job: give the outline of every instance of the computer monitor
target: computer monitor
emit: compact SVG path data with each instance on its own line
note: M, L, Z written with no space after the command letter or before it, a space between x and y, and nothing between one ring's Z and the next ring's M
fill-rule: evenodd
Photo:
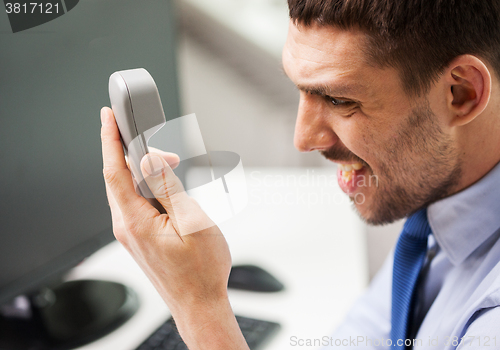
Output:
M61 11L56 15L37 14L39 8L26 1L4 2L5 8L0 11L0 317L0 348L5 347L6 332L17 332L19 323L36 321L38 326L51 328L61 314L33 315L26 320L9 314L13 299L21 295L31 297L45 295L39 291L57 284L66 272L89 255L114 239L102 172L99 111L102 106L109 106L108 80L113 71L143 67L155 78L168 121L180 116L176 73L174 16L171 1L147 0L55 0L38 2L41 10ZM114 287L75 284L68 290L58 286L60 293L70 293L71 298L80 292L87 298L103 294L120 294ZM65 345L64 336L52 344L38 343L39 348L72 346L89 340L106 330L96 328L82 338L74 336L67 339L74 344ZM24 332L26 343L18 346L33 346L30 337L46 330L35 329L31 335ZM61 312L68 312L70 306L64 305ZM171 139L170 144L179 144L180 140ZM17 17L8 10L22 12ZM131 292L124 289L120 292L125 295ZM49 294L44 302L52 302Z

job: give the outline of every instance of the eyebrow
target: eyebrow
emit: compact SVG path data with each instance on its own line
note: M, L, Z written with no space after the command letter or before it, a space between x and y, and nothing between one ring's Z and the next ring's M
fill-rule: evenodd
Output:
M348 96L355 96L359 94L363 89L361 85L347 84L339 84L329 85L325 84L319 85L308 85L296 84L297 88L302 91L310 93L321 96L344 97L348 98Z
M354 95L358 95L366 89L362 85L358 84L353 84L342 83L338 84L334 84L330 85L328 84L312 85L300 84L296 84L296 86L299 90L317 95L322 96L343 97L350 98L346 96ZM289 77L283 67L281 64L281 70L285 76Z

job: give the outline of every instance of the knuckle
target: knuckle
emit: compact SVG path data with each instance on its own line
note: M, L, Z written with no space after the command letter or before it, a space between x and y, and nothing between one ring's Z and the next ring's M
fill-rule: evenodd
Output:
M103 170L103 176L105 180L105 182L111 185L112 184L116 183L117 179L117 173L115 169L108 167L104 167Z
M114 184L118 182L119 182L120 178L121 177L125 176L125 169L110 166L106 167L106 165L103 169L103 176L106 182L110 185Z
M183 187L182 186L177 179L172 179L166 178L168 179L163 179L155 183L151 189L155 194L156 195L161 198L166 198L171 197L174 195L183 191Z
M118 242L120 242L122 245L127 246L128 242L128 233L123 221L122 221L118 223L114 222L113 225L113 232L114 236Z
M101 135L101 140L102 146L104 149L108 147L110 144L111 143L109 133L105 128L101 128L101 132L100 137Z
M124 230L123 229L115 228L113 230L114 237L115 235L116 240L123 244L126 242L126 235Z
M178 194L184 191L184 189L181 182L180 181L176 176L175 178L171 178L164 182L166 187L164 192L170 195Z
M165 181L162 185L162 189L161 187L162 192L160 193L164 193L169 197L170 197L180 192L178 183L175 181L169 180L171 181Z

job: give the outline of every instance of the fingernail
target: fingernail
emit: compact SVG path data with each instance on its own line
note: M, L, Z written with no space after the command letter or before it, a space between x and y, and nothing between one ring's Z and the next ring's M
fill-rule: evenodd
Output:
M108 112L107 114L104 108L102 108L100 112L101 122L102 125L106 124L108 119Z
M144 169L148 176L155 176L160 174L164 168L164 164L162 159L159 156L155 155L148 155L146 159L145 160Z

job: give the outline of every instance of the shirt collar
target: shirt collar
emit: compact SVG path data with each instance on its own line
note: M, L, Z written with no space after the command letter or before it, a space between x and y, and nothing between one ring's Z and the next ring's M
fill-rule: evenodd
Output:
M428 217L432 232L437 242L452 263L457 266L462 262L500 227L500 162L483 178L471 186L456 194L432 204L428 208Z

